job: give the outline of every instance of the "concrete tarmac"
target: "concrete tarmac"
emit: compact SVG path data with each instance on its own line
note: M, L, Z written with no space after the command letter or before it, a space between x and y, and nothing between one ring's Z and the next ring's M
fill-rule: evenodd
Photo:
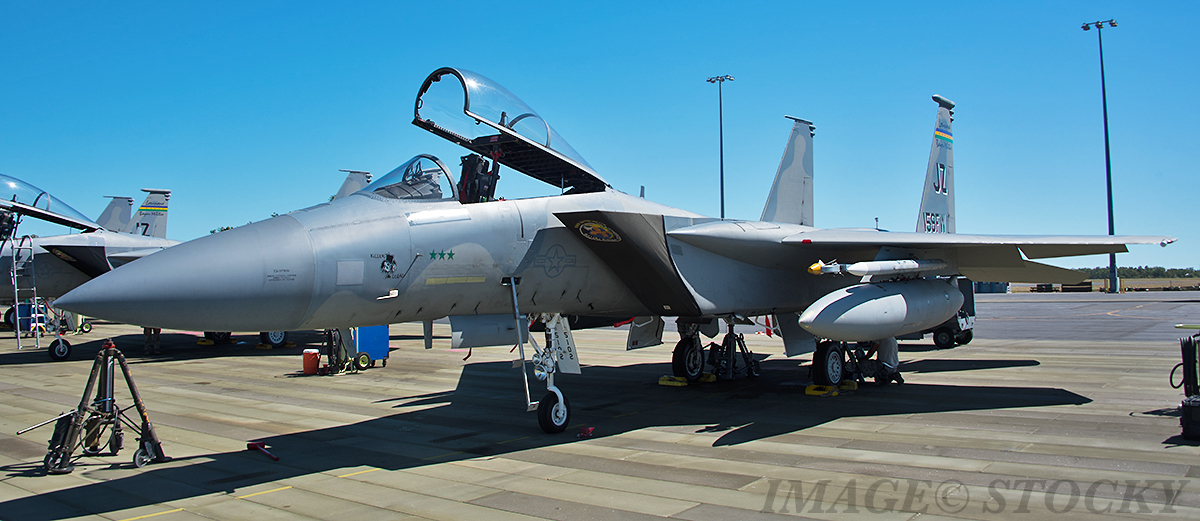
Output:
M623 330L575 331L584 374L561 376L558 382L572 405L571 427L564 434L544 435L524 406L523 386L508 349L449 350L448 330L439 324L435 349L423 350L420 324L392 325L389 364L353 374L303 377L300 350L321 341L315 332L298 335L298 347L256 350L256 335L235 336L245 344L199 347L196 333L164 331L162 355L142 355L140 328L99 323L89 335L65 337L76 346L71 361L50 362L45 351L17 351L10 333L0 333L0 520L65 519L154 520L217 519L721 519L1091 519L1098 513L1119 519L1200 518L1200 443L1180 438L1178 390L1170 388L1167 376L1180 357L1175 322L1200 322L1200 304L1177 298L1080 300L981 295L979 330L971 344L938 351L930 341L901 343L905 385L867 386L839 396L807 396L808 356L784 359L779 339L747 334L747 343L762 359L762 376L683 387L659 386L658 377L670 373L670 345L625 352ZM170 461L134 469L132 433L118 456L80 458L69 475L46 476L40 470L50 426L16 437L15 432L77 406L97 349L109 337L125 352ZM264 441L279 462L245 448L248 441ZM130 406L127 390L117 385L117 404ZM577 438L581 425L595 428L591 438ZM533 380L536 400L545 386Z

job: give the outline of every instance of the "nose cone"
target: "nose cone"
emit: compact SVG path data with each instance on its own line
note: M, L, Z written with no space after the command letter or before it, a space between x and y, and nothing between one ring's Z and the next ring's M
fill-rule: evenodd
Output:
M304 319L312 299L314 283L314 251L307 232L296 219L285 215L184 243L126 264L78 287L57 300L54 306L88 316L141 326L204 331L270 331L295 329Z

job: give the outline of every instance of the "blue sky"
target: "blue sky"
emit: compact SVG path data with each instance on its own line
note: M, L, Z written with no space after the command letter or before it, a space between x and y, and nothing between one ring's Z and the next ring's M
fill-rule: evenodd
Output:
M902 2L604 2L583 6L562 2L496 4L492 2L362 2L348 5L302 2L89 2L4 2L0 11L0 171L45 189L89 216L98 214L111 194L141 197L140 187L171 188L169 237L189 240L222 225L239 225L325 201L342 182L341 167L383 174L418 153L433 153L454 166L465 152L412 125L414 95L424 77L440 66L464 67L494 79L535 108L616 188L689 210L717 216L717 91L705 78L726 73L737 78L724 86L727 217L758 218L790 127L785 114L815 121L815 221L821 227L873 227L912 231L935 118L934 92L958 102L954 129L959 233L1104 234L1107 230L1097 34L1080 30L1081 22L1115 18L1120 26L1104 30L1117 234L1171 234L1181 241L1166 248L1145 245L1117 258L1122 265L1200 266L1195 152L1200 36L1177 23L1198 19L1200 4L1188 2L1005 2L995 4ZM544 195L553 190L511 172L500 180L498 194L510 198ZM1107 265L1106 256L1058 260L1066 267Z

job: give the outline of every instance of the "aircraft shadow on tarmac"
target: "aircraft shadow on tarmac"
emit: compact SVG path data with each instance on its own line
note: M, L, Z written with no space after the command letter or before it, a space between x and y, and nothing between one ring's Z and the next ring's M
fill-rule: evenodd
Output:
M160 337L161 353L152 355L144 354L144 337L139 334L130 334L113 337L113 342L131 364L151 363L199 359L221 356L297 356L305 348L324 348L324 336L319 330L289 332L288 341L294 343L296 347L286 347L267 350L255 349L259 336L251 334L234 334L232 343L203 346L195 344L201 337L186 333L163 333ZM32 348L0 354L0 365L14 365L51 363L46 350L53 337L48 336L41 339L41 349ZM91 360L104 344L104 338L77 343L72 335L63 336L72 345L70 360ZM423 339L422 335L391 335L390 340L410 341ZM434 335L435 342L448 342L451 337L443 335ZM22 342L32 344L32 338Z
M988 360L932 359L923 359L909 362L902 362L900 368L903 373L926 373L1006 368L1039 366L1040 362L1036 360L1012 360L1008 359Z
M924 344L898 343L898 352L921 352L940 351L954 348L949 348L943 349L932 343Z
M569 460L571 465L590 465L593 458L526 449L573 443L579 425L593 426L597 443L607 436L653 427L683 427L693 433L722 433L712 446L729 446L803 430L844 417L873 416L1085 404L1090 399L1063 389L922 384L918 382L882 387L869 386L834 399L804 395L807 371L791 359L763 361L761 376L685 387L657 386L658 377L670 372L670 363L639 364L620 367L585 367L582 375L564 375L558 382L572 404L572 426L561 435L542 434L532 413L524 413L520 374L507 362L483 362L466 365L454 391L381 399L400 410L420 405L426 407L354 424L261 438L281 461L275 463L259 453L244 451L206 455L206 461L178 467L163 465L132 469L124 451L111 465L79 465L74 472L105 481L2 502L0 509L10 519L47 520L88 513L103 513L234 490L309 474L366 466L395 470L492 455L545 464ZM40 461L0 467L7 477L26 476ZM648 441L621 440L623 444L641 443L649 450L684 450L674 445ZM671 472L648 464L638 472ZM170 442L164 443L165 452L171 456ZM147 403L153 420L154 403ZM543 388L534 380L533 389Z
M139 364L211 358L221 356L297 356L304 348L318 348L322 346L322 336L316 331L292 333L288 340L297 346L272 349L256 349L258 335L234 335L232 343L204 346L196 344L200 336L184 333L163 333L160 337L160 354L144 354L144 337L140 334L119 335L111 338L130 364ZM47 348L53 337L43 337L40 349L27 349L0 354L0 365L13 365L53 363L48 357ZM63 335L71 343L72 351L69 360L74 361L93 359L107 339L97 339L77 343L71 335Z

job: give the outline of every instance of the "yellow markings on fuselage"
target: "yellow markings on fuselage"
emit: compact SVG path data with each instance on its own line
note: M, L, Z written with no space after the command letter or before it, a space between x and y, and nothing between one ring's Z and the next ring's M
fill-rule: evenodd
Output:
M463 284L478 283L486 282L486 276L458 276L456 277L431 277L426 279L425 285Z

